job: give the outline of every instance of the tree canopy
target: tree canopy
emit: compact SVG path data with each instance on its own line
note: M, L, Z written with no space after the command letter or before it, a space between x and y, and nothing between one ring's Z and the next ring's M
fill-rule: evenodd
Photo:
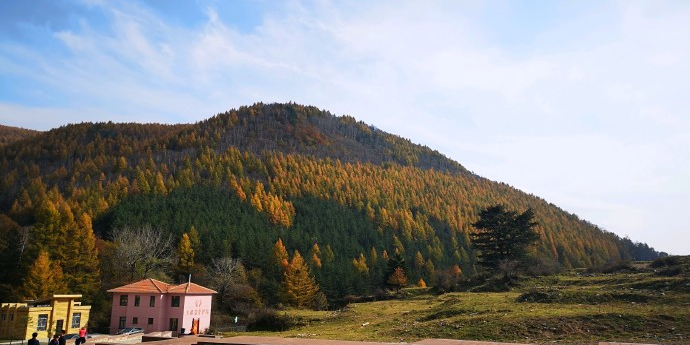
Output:
M514 211L507 210L501 205L493 205L479 212L480 219L472 225L478 230L471 235L473 247L477 252L478 263L488 269L493 270L499 269L500 265L509 262L522 262L526 256L528 247L539 239L539 235L533 229L538 223L534 221L534 213L530 208L519 214Z

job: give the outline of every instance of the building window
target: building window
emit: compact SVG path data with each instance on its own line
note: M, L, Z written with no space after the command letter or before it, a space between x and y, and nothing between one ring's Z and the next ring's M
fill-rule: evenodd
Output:
M154 319L152 318L148 318L148 325L153 325L153 323Z
M4 312L2 315L2 321L5 321L6 319L6 315Z
M135 325L139 324L138 323L138 317L133 317L132 319L132 323Z
M180 305L180 296L172 296L171 305L171 307L179 307Z
M150 304L149 302L150 307L155 307L155 303L156 299L155 296L150 296Z
M13 321L14 319L14 314L10 314L10 321Z
M120 306L127 306L128 302L128 295L121 295L120 298Z
M81 317L81 313L74 313L72 317L72 323L71 328L80 328Z
M48 314L39 314L38 317L37 327L37 331L44 331L48 328L47 327Z
M135 307L139 307L140 305L140 296L136 295L135 296L134 305Z
M169 326L169 330L172 331L177 331L178 329L178 319L176 318L170 318Z
M120 329L125 328L126 322L126 317L124 316L120 316L119 319L119 324L118 326Z

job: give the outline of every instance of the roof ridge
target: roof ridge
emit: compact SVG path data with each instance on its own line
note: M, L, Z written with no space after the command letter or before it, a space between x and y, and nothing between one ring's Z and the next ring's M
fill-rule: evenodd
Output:
M166 289L166 293L169 288L169 284L162 282L152 278L149 278L150 281L160 293L164 293L162 289L158 286L157 282L160 283L164 284Z

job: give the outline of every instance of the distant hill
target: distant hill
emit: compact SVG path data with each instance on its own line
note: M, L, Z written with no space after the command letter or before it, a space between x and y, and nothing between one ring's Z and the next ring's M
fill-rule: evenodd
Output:
M0 202L3 232L34 224L42 218L44 200L65 200L75 215L86 214L92 219L94 232L107 243L114 228L147 224L167 230L178 239L193 226L199 231L202 250L196 262L206 266L215 257L231 254L249 267L269 272L274 244L280 237L291 254L296 249L306 257L320 256L324 268L314 270L318 281L330 297L368 291L381 281L385 265L383 258L398 251L406 260L412 278L431 280L436 273L458 265L466 275L475 271L475 257L468 237L479 210L497 202L519 211L530 207L535 211L541 240L532 253L534 260L570 267L599 266L611 261L634 259L652 259L660 255L654 249L605 231L544 200L501 183L478 176L438 152L346 116L337 116L314 107L294 104L259 104L228 111L198 123L176 125L117 123L85 123L65 126L45 132L24 131L3 127L1 136L6 143L0 146L1 163ZM364 280L352 261L364 257L369 269Z
M0 147L10 143L26 139L40 133L39 131L31 130L22 128L0 125Z

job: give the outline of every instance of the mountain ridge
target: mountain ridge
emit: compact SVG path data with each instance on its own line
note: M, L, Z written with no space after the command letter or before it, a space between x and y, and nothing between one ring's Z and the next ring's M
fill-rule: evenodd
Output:
M36 222L42 200L60 195L68 201L75 214L85 213L94 220L94 229L105 241L116 226L139 225L155 220L177 237L192 227L203 223L202 243L213 247L213 253L231 252L239 257L254 257L260 269L269 270L266 257L252 252L252 248L268 249L280 237L290 248L308 252L311 245L329 246L336 257L333 265L346 274L354 274L350 261L359 254L364 255L371 264L384 253L402 252L410 264L412 277L431 279L439 271L458 265L469 275L475 270L475 260L468 234L480 208L497 203L509 205L511 209L533 208L540 223L537 230L542 238L531 254L541 262L551 261L565 267L582 267L602 265L609 261L653 258L659 255L654 249L608 232L536 196L521 191L505 183L492 181L477 175L437 151L375 128L346 115L338 116L311 106L259 103L233 109L193 124L117 124L108 122L67 125L10 143L0 148L0 172L7 177L0 185L0 211L18 225L27 226ZM243 238L243 228L220 225L213 212L238 212L248 219L236 219L257 233ZM207 220L183 209L194 209L203 203L209 210ZM158 215L170 208L169 218L181 217L175 223ZM359 225L334 224L328 217ZM352 279L347 289L362 290ZM349 233L346 239L328 227ZM372 273L368 279L374 281L381 278ZM205 204L208 199L217 200L216 204ZM196 204L186 200L195 195Z

